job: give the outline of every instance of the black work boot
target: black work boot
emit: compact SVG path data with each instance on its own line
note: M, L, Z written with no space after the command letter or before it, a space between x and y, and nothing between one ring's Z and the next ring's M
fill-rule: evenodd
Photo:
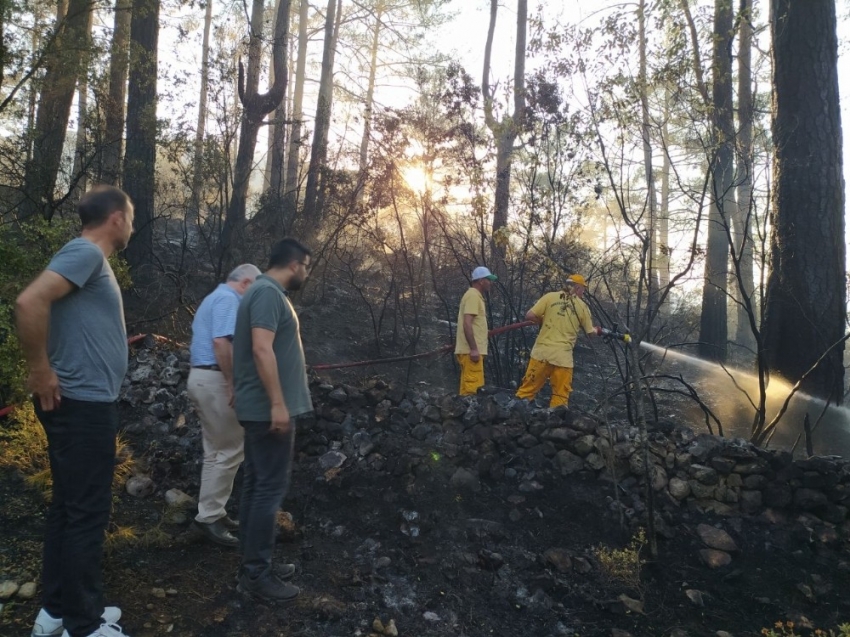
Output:
M273 575L267 575L255 580L250 578L247 574L243 574L239 579L237 590L241 593L246 594L255 598L287 604L294 602L300 594L300 589L293 585L282 581Z
M228 530L222 520L216 520L215 522L209 523L201 523L197 521L193 521L193 528L207 539L222 546L231 547L237 547L239 544L239 539Z

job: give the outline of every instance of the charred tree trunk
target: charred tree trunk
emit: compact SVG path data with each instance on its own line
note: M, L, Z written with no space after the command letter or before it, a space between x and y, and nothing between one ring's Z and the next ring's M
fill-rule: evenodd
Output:
M127 139L122 184L135 205L134 234L125 254L137 280L143 280L149 275L148 268L153 262L153 228L155 216L156 164L158 38L159 26L160 0L134 0L131 23L130 40L130 54L127 114Z
M327 132L329 127L333 95L333 72L338 20L335 18L341 7L341 0L329 0L326 14L323 59L316 115L314 123L314 131L310 162L307 178L303 215L310 222L317 220L321 212L318 204L321 173L324 168L327 152Z
M733 147L735 135L733 117L731 40L733 36L733 13L731 0L715 0L714 41L712 72L712 145L710 160L710 182L711 192L699 342L699 353L704 359L726 361L728 338L727 301L727 281L729 269L729 241L734 210L733 171Z
M751 61L753 28L751 0L742 0L739 33L738 74L738 143L737 204L734 218L736 274L738 278L736 341L738 345L755 351L756 343L754 328L758 328L759 322L755 294L754 269L754 248L752 232L752 204L753 106Z
M289 143L284 190L285 194L285 213L287 226L294 216L297 208L299 184L300 150L302 143L303 98L306 67L306 61L308 37L307 24L309 12L309 0L301 0L299 11L299 29L297 61L293 94L293 106L291 114L292 126L289 136Z
M129 62L129 45L132 10L132 0L117 0L115 5L114 26L110 52L109 81L108 95L105 106L105 118L102 153L101 177L104 183L118 185L121 172L126 106L126 97Z
M73 166L71 177L71 191L68 203L68 207L75 209L80 198L87 189L91 159L88 133L90 126L88 108L88 69L91 59L91 50L87 49L81 62L82 70L78 82L78 105L77 128ZM87 40L91 40L94 13L92 10L89 14L87 29Z
M371 133L372 114L377 66L377 58L382 24L383 4L379 3L375 10L375 23L373 27L370 55L370 65L368 82L363 114L364 126L359 152L359 170L361 174L365 171L368 159L368 151Z
M525 65L527 22L527 0L517 0L517 17L515 58L513 82L514 86L513 114L497 122L493 110L493 97L489 80L492 50L498 7L498 0L491 0L489 29L486 42L482 83L482 94L484 102L485 121L494 136L496 144L496 183L492 235L493 249L496 254L503 255L502 242L499 236L500 232L507 224L510 191L511 167L515 141L525 122Z
M259 93L259 82L262 45L264 4L263 0L253 0L247 79L240 61L238 90L243 109L240 128L239 143L234 170L233 190L227 211L221 239L221 246L226 254L231 247L234 232L244 225L249 181L254 164L254 154L259 129L266 115L273 111L283 99L287 82L286 63L290 0L281 0L278 6L272 49L272 58L274 69L274 82L266 93Z
M189 221L197 221L200 216L201 203L203 198L203 186L204 182L203 171L205 127L207 115L207 109L209 74L209 46L212 18L212 10L213 0L207 0L205 15L202 45L201 78L198 105L198 116L194 144L192 195L191 208L189 212Z
M35 122L32 159L25 167L23 194L18 217L23 219L39 214L50 220L55 212L54 191L60 167L73 98L78 78L85 72L84 63L86 52L90 50L90 42L88 25L93 6L92 0L70 0L63 18L58 19L56 28L59 32L47 57ZM64 6L60 3L57 15L62 15Z
M773 106L772 129L775 148L771 248L771 269L767 286L763 335L769 369L795 382L827 352L825 359L803 384L804 390L827 399L840 400L843 394L843 346L833 347L844 335L846 306L844 201L842 169L842 137L839 102L837 60L836 9L835 0L813 0L803 3L790 0L771 0L771 24L773 44Z
M647 274L647 305L646 309L647 323L647 328L651 328L651 321L653 314L657 312L658 290L658 282L655 277L656 271L656 253L657 249L656 230L657 204L656 200L655 179L652 157L651 135L647 79L646 36L646 7L645 0L640 0L638 11L639 35L639 89L640 93L642 144L645 178L647 189L648 224L645 239L649 244L644 252L648 258L645 270Z
M280 104L275 109L270 127L269 144L267 162L269 202L272 204L269 213L275 218L270 220L275 228L283 227L281 216L285 216L279 205L283 196L286 130L287 106L286 100L282 99ZM287 74L291 73L289 66L291 58L291 51L287 51ZM287 46L291 49L291 42ZM278 4L283 0L277 0ZM274 76L272 71L272 81Z

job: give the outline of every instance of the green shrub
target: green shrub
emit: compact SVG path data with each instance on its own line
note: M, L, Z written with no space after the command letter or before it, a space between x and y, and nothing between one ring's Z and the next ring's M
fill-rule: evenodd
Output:
M14 315L14 304L19 293L45 268L53 254L78 233L79 225L77 221L61 220L46 221L40 219L22 224L9 223L0 225L0 315L0 407L20 402L26 397L25 383L27 371L15 332ZM127 266L123 259L113 256L110 261L122 288L129 287L130 280Z

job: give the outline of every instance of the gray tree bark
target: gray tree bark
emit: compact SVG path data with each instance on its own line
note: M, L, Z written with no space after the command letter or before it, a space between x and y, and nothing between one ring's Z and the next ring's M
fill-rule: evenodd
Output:
M735 137L733 113L731 42L733 35L733 12L731 0L715 0L712 76L712 144L710 160L710 204L700 327L699 352L702 357L710 360L725 361L727 356L728 332L727 307L727 281L729 270L729 250L734 214L733 165L733 152Z
M114 15L114 25L110 51L109 82L108 94L104 108L105 114L104 132L102 145L101 176L103 182L112 185L118 185L121 173L121 161L123 152L127 86L129 63L129 51L130 29L132 14L132 0L116 0Z
M771 0L771 25L773 44L773 103L772 126L774 149L773 209L771 215L771 269L767 284L763 333L766 361L772 371L792 381L799 380L822 355L826 358L803 383L803 390L823 398L840 400L844 389L843 346L833 347L845 333L846 307L844 189L842 166L842 142L837 63L836 7L835 0L810 0L804 3L790 0Z

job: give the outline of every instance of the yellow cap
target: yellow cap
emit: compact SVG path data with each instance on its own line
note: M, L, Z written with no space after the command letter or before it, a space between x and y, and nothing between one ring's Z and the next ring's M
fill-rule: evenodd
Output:
M580 285L584 287L588 287L585 279L582 275L578 274L571 274L566 280L575 284Z

